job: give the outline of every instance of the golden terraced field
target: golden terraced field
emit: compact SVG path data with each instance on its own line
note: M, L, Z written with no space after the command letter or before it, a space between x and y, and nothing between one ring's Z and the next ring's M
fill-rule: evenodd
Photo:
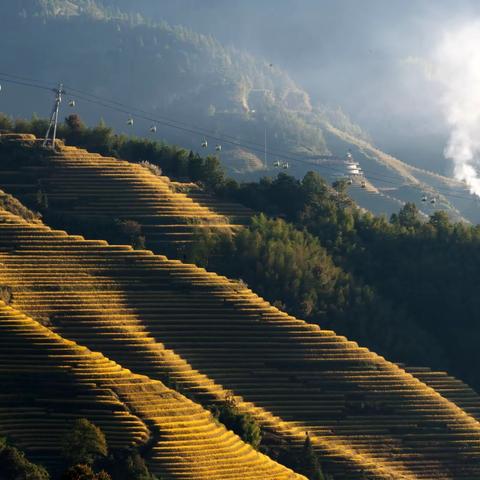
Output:
M292 480L304 478L277 464L241 441L238 437L215 422L210 413L178 393L167 388L160 382L132 372L99 354L65 339L18 311L0 302L0 375L3 390L0 394L0 432L31 453L33 457L47 464L60 454L61 439L75 419L81 416L89 418L102 428L111 447L115 448L146 444L147 457L152 471L161 474L163 478L188 479L271 479Z
M253 212L240 205L218 200L204 193L195 184L172 182L168 177L156 175L142 165L90 153L85 150L66 146L58 141L58 152L47 154L40 148L41 142L32 135L19 135L13 134L0 136L0 148L14 147L21 144L24 149L43 153L34 161L17 161L13 169L0 169L1 188L29 204L34 203L39 190L47 194L49 209L60 214L66 214L71 218L96 220L111 219L134 220L141 225L147 247L159 253L172 253L191 241L197 229L211 229L234 230L249 219Z
M307 430L319 452L332 470L342 474L342 478L356 478L367 471L367 478L473 478L480 470L480 425L473 417L404 370L348 340L282 313L248 290L226 279L193 266L122 246L111 246L99 241L88 241L38 225L32 225L5 211L0 213L0 282L13 288L14 308L50 325L61 336L103 354L124 367L153 380L168 378L175 381L181 389L206 402L222 399L228 391L234 392L244 410L250 412L265 426L284 438L300 444Z
M445 374L398 366L345 338L285 314L238 283L196 267L142 250L90 240L26 221L5 210L0 210L0 284L13 288L13 303L0 309L1 327L14 340L7 342L22 360L18 364L27 375L31 360L43 355L59 370L57 381L75 390L75 412L83 412L85 397L103 405L98 422L113 440L134 443L156 438L155 432L167 432L172 443L154 442L148 459L156 471L169 472L172 478L287 478L290 473L248 447L216 425L202 407L167 389L160 381L175 382L179 391L204 404L220 401L232 391L242 411L251 413L265 429L287 442L301 446L307 431L326 469L338 479L480 479L480 430L478 397L468 387ZM27 422L18 426L19 437L27 449L38 449L36 411L32 411L32 435ZM168 420L154 409L162 391L171 403ZM28 408L46 408L62 418L48 394L40 405L24 405ZM144 403L130 384L139 382L152 396ZM1 355L0 371L7 375L13 365L8 355ZM172 414L178 410L179 417L185 412L198 412L199 424L192 422L191 413L180 419ZM216 449L226 454L217 461L209 458ZM113 159L108 177L116 177ZM203 455L201 461L193 466L194 455ZM254 468L262 468L256 476L247 476ZM41 370L44 366L41 359L32 363ZM114 427L111 420L117 416L123 419ZM212 440L226 442L220 449ZM74 372L63 378L60 374L66 370ZM58 348L58 354L41 353ZM12 422L1 428L16 429ZM17 385L11 393L22 395ZM118 162L123 173L125 162ZM227 476L220 468L230 469ZM198 442L193 433L199 431Z

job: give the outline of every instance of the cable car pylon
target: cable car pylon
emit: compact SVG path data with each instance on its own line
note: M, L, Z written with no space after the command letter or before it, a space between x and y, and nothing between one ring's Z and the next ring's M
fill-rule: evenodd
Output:
M55 150L55 146L57 130L58 122L59 111L62 100L62 95L65 94L62 83L60 83L57 89L52 90L55 94L55 100L50 119L49 125L42 145L45 147L49 146L50 142L52 150ZM50 139L50 134L52 136Z
M205 135L227 144L244 148L256 153L265 153L265 144L256 143L251 141L239 141L232 135L225 135L221 137L213 133L210 135L198 127L164 117L153 117L150 112L136 108L136 117L183 131L189 134L200 135L205 139L202 145L204 149L208 146ZM134 108L130 105L126 105L114 100L102 98L92 94L68 87L69 91L74 92L76 97L104 108L125 114ZM0 92L3 93L5 89L5 84L19 85L50 92L52 89L38 80L0 72ZM43 145L47 146L51 141L54 150L56 137L56 125L58 121L58 109L62 100L63 84L59 88L53 90L56 94L55 106ZM313 159L294 156L288 152L278 151L267 152L295 163L304 164L335 173L345 173L333 167L320 164ZM437 198L431 198L430 202L433 206L440 201L440 197L446 197L471 200L472 194L466 191L466 186L464 181L460 190L448 187L435 187L437 194ZM391 175L380 174L375 176L362 170L362 174L368 173L369 178L387 183L397 187L401 186L396 178ZM422 203L427 203L429 199L425 194L421 197ZM277 159L272 166L280 168L282 164ZM348 178L348 184L353 184L353 175ZM75 107L75 101L71 101L68 106ZM53 127L53 139L49 139ZM408 183L413 187L419 187L413 183ZM255 113L254 109L248 113ZM287 169L288 162L284 162Z

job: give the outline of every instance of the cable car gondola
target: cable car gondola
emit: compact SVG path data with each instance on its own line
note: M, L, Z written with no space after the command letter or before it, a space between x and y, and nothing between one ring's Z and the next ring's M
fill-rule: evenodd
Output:
M208 143L206 139L204 139L201 144L201 147L206 149L207 147L208 149Z
M217 152L221 152L222 150L222 146L218 144L217 144L215 148L215 149Z
M129 126L133 126L134 124L134 120L133 118L129 118L127 122L128 127Z
M157 127L154 125L153 124L150 128L150 132L152 133L156 133L157 131Z
M71 100L69 103L69 107L73 108L77 105L76 104L75 100Z

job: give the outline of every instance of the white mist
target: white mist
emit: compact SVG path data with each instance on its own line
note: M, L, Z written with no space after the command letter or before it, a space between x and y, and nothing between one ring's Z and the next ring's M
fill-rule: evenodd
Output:
M453 162L455 178L465 182L472 193L480 196L480 48L480 20L464 24L444 33L438 46L433 56L433 72L436 80L440 82L443 88L443 93L440 99L445 113L445 118L450 128L450 135L448 143L444 151L445 156Z

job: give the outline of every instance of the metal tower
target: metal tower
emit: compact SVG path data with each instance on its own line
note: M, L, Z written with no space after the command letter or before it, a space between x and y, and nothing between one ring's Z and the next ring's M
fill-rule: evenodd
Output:
M66 93L63 88L63 84L60 83L58 88L52 90L55 94L55 102L51 114L49 126L46 133L45 138L43 142L43 147L51 146L52 149L55 150L56 133L57 133L58 118L60 105L62 101L62 95Z

